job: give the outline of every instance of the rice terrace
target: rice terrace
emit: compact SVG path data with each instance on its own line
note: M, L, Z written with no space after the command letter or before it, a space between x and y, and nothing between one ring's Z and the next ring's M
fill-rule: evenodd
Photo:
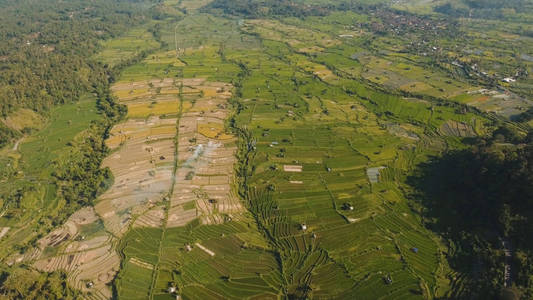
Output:
M533 3L529 0L401 0L165 0L23 1L0 0L0 40L0 115L0 299L406 299L533 299L533 190Z

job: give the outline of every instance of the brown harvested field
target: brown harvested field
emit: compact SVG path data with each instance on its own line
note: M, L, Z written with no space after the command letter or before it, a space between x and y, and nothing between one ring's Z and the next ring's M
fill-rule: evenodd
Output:
M284 165L283 168L285 172L302 172L303 167L299 165Z
M175 125L177 120L175 119L162 119L155 117L145 120L129 120L121 124L116 125L110 132L110 136L106 141L106 145L112 149L116 149L120 146L133 141L153 141L157 139L174 138L176 133Z
M82 225L86 225L97 221L98 219L92 207L87 207L77 211L77 212L71 215L67 222L61 227L51 232L46 236L38 241L38 245L41 250L43 250L47 247L54 247L59 245L63 242L68 240L76 236L78 232L78 227Z
M118 272L120 264L120 259L113 247L116 239L102 230L97 230L86 238L83 232L84 227L98 226L99 218L92 207L85 207L73 214L63 225L39 240L35 249L22 259L29 261L33 261L33 265L36 269L47 272L62 270L68 272L68 281L70 285L83 291L90 291L101 299L108 299L113 296L109 284ZM89 282L93 284L92 288L86 287ZM50 252L49 249L56 249Z
M168 227L182 226L196 217L200 217L204 223L218 223L224 221L220 214L229 214L241 212L243 208L233 189L233 177L236 149L234 137L224 131L224 122L230 113L227 107L227 100L231 95L232 86L222 83L212 83L201 80L184 80L184 85L188 87L187 92L192 95L196 94L201 95L194 103L182 116L179 122L178 145L178 158L179 164L176 173L176 181L171 199L171 208L169 212ZM187 203L195 202L194 209L186 209Z
M125 232L135 217L135 226L161 226L164 222L164 212L159 208L150 209L165 198L174 183L173 193L170 197L170 208L168 215L167 225L171 227L183 225L200 216L205 223L217 223L223 221L219 214L228 214L242 211L242 207L233 190L233 171L236 151L235 138L225 131L224 123L229 114L227 101L231 96L232 86L226 83L208 82L203 78L191 78L187 79L170 79L117 83L112 90L129 109L129 120L114 127L106 145L117 150L104 161L104 165L110 168L115 177L115 184L106 193L101 196L96 208L108 230L119 236ZM161 119L156 115L177 115L180 103L178 93L181 89L183 99L180 119ZM178 168L173 175L173 156L177 149ZM174 139L177 135L178 146L176 150ZM148 118L143 120L134 118Z
M472 137L477 135L472 127L472 126L462 122L458 122L450 120L446 121L448 122L443 123L439 129L439 132L444 135L450 136L465 137Z
M129 120L113 129L111 134L114 146L118 141L122 145L112 154L104 160L103 166L110 168L115 178L113 186L101 196L99 201L95 207L97 212L101 215L108 230L118 235L122 234L128 227L135 209L142 211L147 209L151 203L160 202L168 193L171 188L174 162L176 128L175 127L176 119L167 119L151 118L146 121L137 121ZM119 141L114 137L120 136Z
M473 91L469 93L475 95L474 99L467 103L481 110L495 113L506 117L510 117L522 113L533 106L533 101L510 92L505 92L493 91L482 89L483 90Z
M135 220L134 227L153 227L157 228L162 227L165 216L165 214L163 206L159 206L149 210L143 214L141 215Z
M117 96L120 102L128 106L128 118L144 118L155 115L162 115L176 113L179 109L179 96L181 82L168 78L160 80L150 80L135 82L119 82L112 87L113 94Z
M130 83L120 83L114 86L113 90L123 103L130 107L130 119L113 127L106 143L114 152L103 161L103 167L109 167L114 176L114 185L101 196L94 208L88 207L80 210L71 216L65 224L38 241L38 246L23 257L15 258L16 261L26 260L33 261L36 268L43 271L66 270L69 274L69 284L84 291L90 291L99 298L108 299L112 297L112 293L108 285L114 277L120 266L120 258L114 249L116 242L110 232L117 236L125 234L133 218L137 216L135 226L160 227L163 223L164 213L161 207L153 208L156 202L160 202L169 192L171 188L174 166L176 128L177 118L161 119L156 115L169 114L177 114L179 110L179 100L173 78L157 81ZM86 238L81 232L84 226L95 227L95 233ZM166 90L170 91L161 96L156 93ZM87 287L88 282L92 283L92 288Z
M57 270L65 270L68 274L68 281L74 287L83 291L88 291L100 293L104 298L111 298L112 294L108 284L112 281L119 269L120 265L120 258L113 249L112 243L106 243L104 246L86 251L83 251L70 254L65 254L49 258L37 260L34 265L38 270L49 272ZM89 289L86 284L90 282L93 283L93 287Z
M74 287L90 293L98 299L109 299L113 297L109 285L120 268L120 257L116 251L117 240L133 227L173 227L182 226L199 217L206 224L223 223L226 216L234 217L244 210L235 192L233 183L236 146L236 138L225 130L224 123L229 114L228 103L232 88L229 84L208 82L200 78L177 81L170 79L133 83L119 83L113 87L113 91L131 95L128 89L141 90L148 86L150 94L158 87L164 88L170 85L186 86L188 100L180 100L179 95L155 104L152 96L124 101L130 108L130 118L112 128L106 143L112 152L103 162L103 167L108 167L114 175L113 185L98 198L94 207L86 207L76 212L62 225L38 241L36 247L23 254L12 257L9 264L25 261L42 271L64 270L69 274L68 281ZM129 260L140 267L153 268L151 264L138 260ZM152 109L148 118L145 112L150 105L161 108ZM176 118L163 118L157 114L169 114ZM210 250L205 247L204 252L212 255ZM144 118L134 118L135 114ZM8 231L0 227L1 232ZM165 210L167 204L170 210Z
M177 118L160 118L164 115L170 115L177 116L180 110L179 88L183 82L171 78L134 82L119 82L112 87L113 92L119 97L120 102L128 106L128 120L115 126L111 131L110 136L106 143L114 152L104 160L103 167L109 167L113 174L115 180L113 186L101 196L95 208L109 231L119 236L125 233L136 216L140 215L136 220L135 226L144 226L157 227L163 224L164 214L161 210L151 209L155 204L163 201L171 189L173 183L174 159L176 149L175 145Z
M7 233L10 229L10 227L0 227L0 240L4 235L8 234Z

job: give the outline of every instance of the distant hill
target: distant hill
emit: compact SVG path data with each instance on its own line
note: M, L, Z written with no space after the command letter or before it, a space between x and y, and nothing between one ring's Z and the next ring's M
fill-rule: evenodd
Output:
M463 0L459 1L452 1L436 6L434 11L456 17L465 17L485 19L503 19L511 21L524 21L524 19L528 20L531 16L526 16L526 14L533 12L533 2L528 0L510 0L506 1L494 0Z

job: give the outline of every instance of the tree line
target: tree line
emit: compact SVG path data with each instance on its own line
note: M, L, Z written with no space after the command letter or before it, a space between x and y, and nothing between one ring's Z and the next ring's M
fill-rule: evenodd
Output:
M39 232L27 245L13 245L14 249L23 252L31 245L36 246L37 241L51 228L61 224L75 211L81 207L88 205L109 187L113 180L110 170L101 168L101 162L109 153L104 141L113 125L127 114L127 108L117 102L110 89L110 85L116 78L120 70L130 64L140 61L148 52L142 53L112 68L90 59L99 48L99 41L116 36L121 32L152 17L148 2L159 2L137 0L117 1L94 0L89 3L83 0L61 1L56 0L26 1L0 0L0 38L3 42L0 46L0 118L7 116L18 108L29 108L45 116L52 106L77 101L80 96L89 92L97 95L97 108L103 117L97 122L93 122L78 139L69 144L68 153L56 162L55 169L47 183L57 188L56 197L65 204L58 215L44 215L38 220ZM18 265L12 268L0 265L0 299L77 299L82 295L67 285L66 274L60 272L40 273L25 265ZM16 202L32 193L33 184L29 183L22 186L13 186L13 192L4 203ZM0 119L0 147L22 134L2 124ZM157 37L161 28L154 28L152 34Z
M75 101L83 94L93 90L102 81L103 66L90 58L100 49L100 41L114 37L134 25L141 23L151 17L151 11L146 9L146 1L133 0L123 1L114 1L96 0L89 3L83 0L61 1L54 0L26 1L2 0L0 4L0 58L0 120L20 108L27 108L44 115L54 105ZM0 148L22 134L0 122Z
M533 242L530 238L533 234L533 134L524 136L505 126L501 126L488 137L475 139L467 149L449 151L434 157L428 162L419 165L417 172L407 180L414 189L411 198L419 205L428 227L445 237L449 244L448 258L452 267L467 275L462 289L454 292L453 299L497 299L508 290L503 288L505 261L503 242L510 243L512 251L511 275L514 283L522 293L514 298L531 299L533 295Z
M533 10L533 2L526 0L508 0L504 1L498 0L463 0L457 1L449 2L435 6L434 11L454 17L468 17L482 19L503 19L507 21L531 21L531 18L525 16L525 14L530 14Z

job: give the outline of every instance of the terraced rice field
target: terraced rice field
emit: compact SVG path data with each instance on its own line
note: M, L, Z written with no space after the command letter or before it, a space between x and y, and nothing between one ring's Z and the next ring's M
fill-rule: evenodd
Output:
M405 176L417 163L446 148L460 145L460 138L475 136L484 132L487 119L472 112L456 113L457 107L418 98L388 94L368 84L369 71L356 81L353 77L361 63L351 58L357 47L334 30L306 27L296 19L236 21L198 13L164 26L162 39L180 45L178 53L166 48L125 69L112 91L119 101L128 107L127 119L113 128L106 143L111 150L103 165L114 174L114 183L93 205L78 212L63 226L40 240L36 249L17 259L29 261L42 271L73 270L68 282L99 299L111 298L110 284L114 286L117 298L128 299L218 299L282 299L286 297L318 299L418 299L442 297L450 281L444 246L435 234L426 229L406 198ZM436 90L421 83L403 87L420 92ZM369 58L368 65L387 63ZM306 25L317 26L312 17ZM183 2L184 7L196 7L191 3Z
M39 270L49 272L60 270L68 272L68 282L77 289L88 292L97 299L108 299L113 295L108 285L114 278L120 267L120 258L113 248L116 238L104 230L103 224L92 207L86 207L73 214L65 224L40 240L38 247L21 259L34 261L33 266Z
M121 102L129 107L128 120L113 127L106 142L112 153L104 160L103 167L108 167L114 175L114 183L99 199L94 207L87 207L77 212L61 227L52 232L38 242L39 246L25 255L17 257L15 261L32 261L36 268L43 271L68 270L70 284L94 297L103 299L112 297L109 284L115 277L121 266L116 247L119 238L152 230L160 234L168 228L182 226L195 219L206 224L218 224L243 212L244 208L239 202L234 189L233 166L235 162L236 142L232 135L225 132L224 123L229 114L228 103L232 88L229 84L209 82L204 79L165 79L123 83L117 83L112 89ZM126 293L130 275L137 276L138 270L143 270L148 279L158 266L157 254L147 257L129 256L121 272L120 293ZM160 241L155 234L152 245L159 245ZM203 252L215 255L205 247ZM148 283L146 293L152 288ZM159 104L155 110L155 102Z
M236 145L234 137L224 132L224 123L228 117L229 112L227 100L231 97L232 87L227 84L206 82L202 79L183 81L184 91L184 100L192 104L181 115L179 124L178 155L178 167L176 173L176 184L170 199L170 206L168 223L169 227L183 226L195 218L201 216L204 224L215 224L223 222L222 216L230 217L234 213L242 212L243 208L235 193L233 173L235 161ZM195 205L187 205L191 203Z

